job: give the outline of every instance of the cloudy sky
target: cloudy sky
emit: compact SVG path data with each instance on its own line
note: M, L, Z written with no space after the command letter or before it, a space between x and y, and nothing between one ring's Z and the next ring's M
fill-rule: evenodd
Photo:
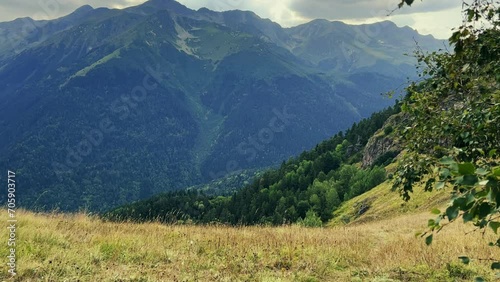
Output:
M396 11L389 16L390 11L396 7L399 0L177 0L189 8L196 9L203 7L218 11L239 9L253 11L263 18L269 18L285 27L294 26L318 18L333 20L339 20L354 24L375 22L385 20L390 20L401 26L407 25L415 29L422 34L432 34L438 38L448 38L451 34L451 28L459 25L461 21L461 1L453 0L416 0L411 8L407 7ZM89 4L95 8L104 6L115 8L121 8L135 5L145 2L144 0L14 0L0 0L0 22L12 20L19 17L31 17L35 19L45 19L56 18L68 14L82 5Z

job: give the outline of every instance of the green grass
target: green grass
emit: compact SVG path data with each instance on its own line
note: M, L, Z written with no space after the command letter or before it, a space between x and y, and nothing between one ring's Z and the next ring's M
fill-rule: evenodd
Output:
M120 58L120 49L117 49L117 50L97 61L91 65L79 71L72 77L70 79L74 77L82 76L86 76L86 74L96 67L102 64L104 64L112 59L119 58Z
M422 188L417 188L411 196L411 201L405 202L397 191L392 191L392 183L387 181L367 192L344 203L339 209L334 212L334 218L329 225L343 225L348 223L353 224L377 220L381 220L398 216L423 212L429 212L434 208L439 208L446 204L450 198L450 192L445 190L430 192L424 192ZM390 173L393 169L394 164L386 168ZM365 213L360 214L360 210L368 208Z
M96 67L100 65L104 64L113 59L117 59L121 57L120 56L121 49L116 50L110 54L102 58L90 65L80 70L68 78L65 83L60 86L60 88L61 88L68 84L70 80L76 77L81 77L85 76L92 70Z

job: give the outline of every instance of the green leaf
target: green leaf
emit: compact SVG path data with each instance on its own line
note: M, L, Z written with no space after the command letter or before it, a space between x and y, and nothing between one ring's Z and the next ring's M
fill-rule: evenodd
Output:
M432 244L433 238L433 234L430 235L425 238L425 242L427 246L428 244L428 246Z
M478 177L475 175L464 175L463 180L461 184L464 185L468 186L472 186L476 185L479 181Z
M441 211L439 209L435 208L431 210L431 213L437 215L441 214Z
M436 179L432 178L430 179L426 182L424 190L427 191L432 192L433 188L433 183L436 181L434 180Z
M482 168L478 168L475 173L479 175L482 175L483 176L488 174L489 173L486 169Z
M477 282L485 282L485 280L484 279L480 277L476 277L474 281Z
M493 168L492 172L494 176L500 177L500 167L497 167Z
M470 22L471 22L475 15L475 11L471 9L468 9L467 12L467 21Z
M444 188L445 186L445 182L439 181L438 183L437 181L435 186L436 190L440 190Z
M465 64L462 68L462 72L463 72L467 71L470 67L470 64L466 63L468 64Z
M456 163L453 158L452 158L448 156L444 157L440 160L441 165L442 164L444 165L448 165L455 164Z
M470 263L470 261L469 257L463 256L459 257L459 258L463 264L467 264L466 265Z
M486 186L488 184L489 180L482 180L484 181L480 181L479 184L481 186Z
M491 213L491 206L487 203L484 202L480 205L479 210L479 219L484 218Z
M455 31L450 38L451 43L452 42L456 42L460 39L461 35L461 32L459 31Z
M463 196L461 197L455 198L453 201L453 206L454 206L463 210L467 209L466 208L467 202L467 198Z
M448 178L450 175L451 174L449 169L445 168L441 169L440 169L439 173L440 175L440 179L444 180Z
M408 6L412 6L410 5L415 1L413 0L405 0L405 2Z
M491 268L492 270L496 270L500 269L500 262L494 262L493 264L492 262Z
M446 213L447 216L450 221L452 221L458 217L459 212L458 207L454 206L451 206L447 208Z
M467 195L465 197L466 201L465 204L468 205L474 202L475 202L476 198L475 200L474 194L470 192L471 193L467 193Z
M500 247L500 239L499 239L495 242L490 242L489 245L491 247L497 246Z
M428 222L428 227L432 227L435 226L435 220L433 219L429 219Z
M489 151L489 157L491 157L491 158L496 155L497 151L497 149L491 149L493 150Z
M468 212L466 212L465 214L464 212L462 219L463 217L463 222L466 223L472 221L474 218L473 214L472 214Z
M482 198L487 197L488 193L489 192L485 189L483 190L479 190L481 191L476 192L475 197L479 199L480 198Z
M471 163L461 163L463 164L458 164L458 170L459 174L464 175L470 175L474 174L475 170L476 170L475 166Z
M491 221L490 223L489 221L489 227L493 230L495 234L499 234L497 233L499 226L500 228L500 222Z
M458 163L455 162L455 163L450 164L449 167L450 170L453 175L455 175L459 174L458 169Z
M498 189L492 188L490 189L486 189L487 191L490 190L489 191L486 197L488 201L492 202L492 203L497 201L497 198L500 196L498 192L499 192ZM497 204L499 204L498 201Z

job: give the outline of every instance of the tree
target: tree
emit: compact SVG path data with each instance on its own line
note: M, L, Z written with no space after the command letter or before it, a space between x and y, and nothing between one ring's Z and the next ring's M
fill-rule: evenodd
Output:
M395 176L394 188L399 190L404 200L409 200L415 184L425 182L425 190L430 191L451 186L453 190L451 203L445 211L434 210L438 217L429 221L429 231L424 234L429 245L432 241L433 233L444 228L443 219L448 219L451 223L461 217L464 222L472 223L480 230L491 229L495 234L499 234L500 222L500 126L500 10L498 1L475 0L470 4L463 2L464 22L453 34L449 41L455 49L453 53L434 53L427 55L417 52L417 56L422 72L423 81L412 83L407 89L408 94L402 106L402 110L407 119L407 127L400 133L405 143L406 154L399 163ZM492 269L500 270L500 263L497 257L492 264ZM494 247L500 247L500 235L497 241L489 244ZM414 1L401 1L400 8L405 4L409 5ZM462 261L468 263L470 258L462 257Z
M309 210L308 212L307 210L306 216L303 220L299 220L298 223L300 225L307 227L320 227L324 224L323 223L320 218L315 211L311 210Z

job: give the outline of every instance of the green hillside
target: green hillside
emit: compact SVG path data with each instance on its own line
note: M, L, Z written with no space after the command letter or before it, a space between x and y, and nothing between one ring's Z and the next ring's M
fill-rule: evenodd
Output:
M381 130L389 117L399 112L399 106L385 110L352 126L345 134L342 132L316 146L313 150L303 152L299 157L283 162L280 168L268 170L242 189L227 197L206 195L203 191L194 190L158 195L150 199L123 206L106 213L103 217L114 220L128 220L141 221L158 220L164 222L191 221L202 223L217 222L235 224L274 224L293 223L317 218L317 224L327 223L332 217L332 213L344 202L365 192L385 181L386 173L383 167L375 166L390 163L395 155L382 154L371 167L361 169L356 164L362 160L363 149L372 135Z
M140 5L120 10L86 6L61 19L48 21L32 21L39 27L23 35L20 46L13 43L12 35L23 28L24 19L0 24L0 42L12 42L0 48L0 168L16 170L25 189L20 191L19 204L29 209L71 211L86 209L99 212L165 192L208 183L242 171L278 166L282 161L299 154L395 102L379 94L392 90L415 74L408 70L413 63L403 54L411 51L414 38L434 50L440 48L440 41L419 35L414 31L387 25L388 30L402 41L386 40L383 44L375 40L368 45L354 46L359 27L344 25L341 31L335 28L339 23L324 22L319 28L313 22L296 29L286 29L253 13L239 11L215 12L204 9L193 11L172 0L152 0ZM310 48L311 44L321 46L333 38L344 39L351 53L361 57L331 68L317 60L319 54ZM341 60L346 57L342 50L333 47L328 59ZM322 32L307 33L308 25Z
M402 199L399 192L391 189L392 184L389 180L358 196L343 203L333 214L333 220L328 223L329 226L342 226L348 224L354 225L368 222L392 219L395 217L423 213L429 213L429 218L431 218L430 211L435 208L441 208L450 202L450 192L444 190L432 192L425 192L423 187L416 187L416 191L412 196L412 200L407 202Z

